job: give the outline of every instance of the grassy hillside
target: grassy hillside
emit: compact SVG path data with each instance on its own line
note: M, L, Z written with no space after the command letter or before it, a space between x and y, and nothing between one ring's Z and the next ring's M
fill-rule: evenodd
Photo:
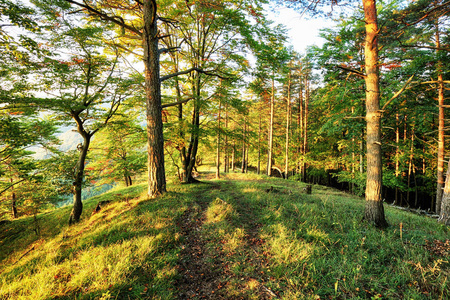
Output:
M385 206L387 218L391 226L386 230L380 231L361 222L364 200L324 187L314 185L311 196L303 192L304 184L280 179L237 174L231 174L225 179L192 185L170 185L167 195L154 200L145 200L145 185L112 191L84 202L84 210L81 223L71 227L66 226L70 207L39 215L36 219L24 218L0 226L0 299L278 299L450 299L448 251L448 229L434 220ZM99 201L112 201L96 214L91 212Z

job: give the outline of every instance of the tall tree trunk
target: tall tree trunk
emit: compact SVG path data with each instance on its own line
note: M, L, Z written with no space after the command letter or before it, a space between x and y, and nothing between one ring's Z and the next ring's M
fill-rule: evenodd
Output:
M145 74L146 107L147 127L147 135L148 139L147 143L148 161L148 188L147 197L153 198L166 192L166 185L164 159L164 144L161 99L160 64L159 61L158 40L157 17L156 11L157 7L155 0L143 0L143 14L144 22L143 39Z
M289 70L288 87L287 103L286 114L286 129L285 150L285 179L288 179L289 165L289 140L290 120L290 114L291 94L290 95L291 83L290 72Z
M397 185L398 185L398 178L400 174L399 169L399 162L400 158L399 143L400 136L399 129L399 115L397 112L396 117L396 144L395 163L395 176L397 181L396 183L395 194L395 198L394 202L397 206L399 204L398 199L399 189Z
M18 213L16 201L17 200L16 198L16 194L13 192L12 191L11 198L11 204L12 214L12 218L15 219L18 217Z
M272 92L270 106L270 117L268 133L268 147L267 168L267 175L270 176L272 175L272 164L273 144L273 136L274 116L274 108L275 96L274 77L274 73L272 73Z
M229 157L228 136L227 132L228 128L228 103L226 103L225 106L225 127L224 146L224 150L225 154L224 161L224 172L227 173L229 172Z
M183 111L183 103L181 103L182 99L180 84L178 76L174 77L175 82L175 86L177 101L180 102L177 106L178 130L178 135L181 142L178 144L181 163L183 167L186 158L186 148L184 144L185 137L185 133L183 127L184 118ZM174 73L177 73L179 70L179 61L178 54L172 55L174 63ZM177 167L179 179L182 183L186 177L185 168L181 167L181 173L179 167Z
M450 161L449 161L447 169L446 177L445 182L445 186L443 191L443 195L441 203L440 214L438 220L438 222L448 225L450 225Z
M259 121L258 138L258 149L257 166L257 173L259 176L261 169L260 170L261 165L261 126L262 121L261 112L259 114Z
M438 79L439 83L438 88L438 103L439 107L438 132L438 136L437 173L436 202L436 213L440 215L441 203L441 199L443 194L444 180L444 165L445 145L444 128L445 124L444 101L444 88L442 70L442 64L439 60L437 66ZM436 20L436 31L435 35L436 43L436 48L440 49L440 36L438 24L438 20ZM436 53L439 53L438 49Z
M308 181L306 179L307 175L305 157L308 151L308 133L307 135L308 128L308 124L309 102L309 87L308 76L309 75L305 74L305 97L304 110L304 114L303 121L304 119L303 134L303 152L302 173L302 181L304 182Z
M80 123L78 123L78 128L79 133L83 135L83 143L79 149L80 153L75 169L75 176L72 189L73 189L73 208L70 215L69 220L69 225L79 222L83 207L82 200L82 192L84 173L86 158L89 148L91 138L91 134L85 132L84 129L80 129Z
M297 127L298 131L297 136L297 166L298 172L299 174L303 174L302 169L303 141L302 136L303 138L303 97L302 82L301 78L302 78L301 70L299 68L299 86L300 84L299 91L298 105L297 122Z
M350 191L353 195L355 191L355 181L354 183L355 175L355 165L356 161L355 160L356 158L354 144L355 146L355 139L353 136L351 140L352 142L351 146L352 150L352 154L351 167L351 174L352 181L350 187ZM353 105L351 109L352 115L353 115L355 111L355 109Z
M12 191L11 194L11 208L12 218L15 219L18 217L17 205L16 200L16 195L14 191L14 186L11 186ZM13 184L13 178L10 179L11 184Z
M235 171L235 154L236 150L235 139L233 142L232 156L232 160L231 163L232 171Z
M221 102L219 98L219 102L218 119L218 125L217 142L216 161L217 162L216 171L216 179L220 179L220 132L221 128L220 126L221 110Z
M364 129L361 129L361 133L360 148L360 155L359 162L360 160L359 166L359 170L360 174L363 174L364 172Z
M246 143L246 152L245 167L245 173L248 173L249 156L249 145L250 144Z
M411 205L410 198L410 190L411 180L411 176L413 173L415 174L413 159L414 153L414 121L412 127L411 140L410 153L408 165L407 185L408 189L407 194L407 201L408 205ZM417 203L415 203L414 207L417 207Z
M198 181L192 176L192 172L195 166L198 149L199 141L200 117L200 111L201 107L200 96L201 98L200 89L201 81L200 74L196 73L194 77L192 88L192 93L194 97L194 106L192 116L191 129L191 133L188 148L182 150L182 183L192 183Z
M377 13L375 0L363 0L365 19L366 36L365 43L365 63L366 75L365 79L366 85L366 111L367 133L367 172L366 193L365 191L366 201L364 219L378 227L383 228L388 226L385 217L382 199L382 172L381 149L381 122L379 82L378 63L378 44L377 42L378 34Z
M245 164L246 154L245 156L246 148L246 142L245 144L246 136L246 120L244 116L243 138L242 156L241 171L243 174L245 171Z

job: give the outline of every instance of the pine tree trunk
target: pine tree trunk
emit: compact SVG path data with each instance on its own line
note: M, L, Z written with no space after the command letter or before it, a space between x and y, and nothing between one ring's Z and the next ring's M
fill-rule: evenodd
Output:
M10 178L11 188L12 192L11 193L11 208L12 218L15 219L18 217L17 204L16 193L15 195L14 188L14 184L13 186L14 179L12 178ZM9 168L12 169L11 165Z
M360 150L360 155L359 162L360 160L359 166L359 170L360 174L363 174L364 172L364 129L361 129L361 133Z
M217 140L216 159L217 164L216 167L216 179L220 179L220 133L221 127L220 127L221 109L221 102L219 99L218 121L218 127Z
M442 223L446 225L450 225L450 160L447 169L446 177L445 182L445 186L443 191L443 195L441 204L440 213L438 220L438 222Z
M309 94L308 77L306 73L305 75L305 95L304 112L304 116L303 118L304 122L303 131L304 129L303 136L303 152L302 173L302 180L303 182L307 182L306 178L307 176L305 157L308 151L308 137L307 133L308 129L308 124L309 102Z
M439 108L438 131L438 139L437 170L437 176L436 199L436 213L440 215L441 203L441 199L443 194L444 180L444 165L445 145L444 128L445 124L444 101L444 88L442 70L442 63L438 60L437 68L439 85L438 88L438 102ZM438 19L436 22L436 32L435 36L436 40L436 48L440 48L440 37L438 23Z
M248 173L249 157L249 145L250 144L246 143L246 152L245 167L245 173Z
M407 202L409 206L410 204L410 193L411 177L412 173L416 174L415 173L413 161L414 151L414 122L412 126L411 141L410 154L409 158L408 167L407 188L408 186L407 197ZM417 207L417 203L416 202L414 207Z
M11 204L12 214L12 218L15 219L18 217L18 214L16 200L16 195L13 191L11 195Z
M272 175L272 164L273 144L273 136L274 116L274 106L275 96L274 77L273 79L274 74L272 74L272 92L270 106L270 117L268 135L268 147L267 168L267 175L270 176Z
M396 117L396 145L395 164L395 176L397 180L396 184L395 193L395 198L394 202L396 205L400 202L398 202L398 197L399 189L397 185L398 185L398 178L400 174L399 169L400 152L399 149L399 141L400 137L399 130L399 115L397 112Z
M160 65L159 61L158 40L157 17L156 12L157 8L155 0L143 0L143 14L144 22L143 39L145 74L146 109L147 125L147 141L148 163L148 190L147 197L153 198L166 192L166 185L164 159L164 146L161 99Z
M235 154L236 150L235 139L233 142L232 156L232 160L231 163L232 171L235 171Z
M260 166L261 168L261 124L262 120L261 115L261 111L259 114L259 121L258 138L258 149L257 166L257 174L259 175L261 171Z
M225 107L225 127L224 146L224 150L225 154L224 161L224 172L227 173L229 172L229 157L228 136L227 132L228 126L228 105L226 102Z
M378 227L383 228L389 226L385 220L384 209L382 199L382 172L381 149L381 121L379 84L378 63L378 47L377 43L378 33L377 14L375 0L363 0L366 28L365 51L365 63L366 75L365 79L366 85L366 111L367 133L367 170L366 195L366 201L364 219Z
M290 108L291 100L290 91L291 85L290 76L290 72L289 70L288 89L287 103L286 114L286 129L285 150L285 179L288 179L289 165L289 140L290 120Z
M298 105L297 122L297 127L298 131L297 136L297 166L298 172L299 174L303 174L302 169L302 156L303 152L302 147L303 143L302 139L303 135L303 96L301 80L301 73L299 75L300 84L299 91ZM298 71L301 72L300 70Z
M246 121L244 117L243 137L243 141L242 154L241 171L243 174L245 171L245 161L246 155L245 157L246 147L245 141L246 137Z

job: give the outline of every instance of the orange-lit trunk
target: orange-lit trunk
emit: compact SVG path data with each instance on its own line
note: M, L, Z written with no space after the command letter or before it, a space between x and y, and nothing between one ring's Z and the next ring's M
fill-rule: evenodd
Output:
M268 147L267 168L267 175L271 177L272 169L272 164L273 144L273 136L274 116L274 107L275 95L274 78L274 74L272 74L272 92L270 106L270 119L269 123L268 140Z
M384 228L388 226L385 219L384 210L382 199L382 171L381 148L381 122L379 82L378 57L378 46L377 42L378 34L377 13L375 0L363 0L363 4L365 16L366 39L365 40L365 65L366 75L365 79L366 87L366 111L367 133L367 176L365 196L366 200L364 219L378 227Z
M288 179L289 167L289 140L290 120L290 114L291 106L290 108L291 100L291 95L290 91L291 87L290 71L289 70L288 89L287 103L286 114L286 132L285 153L285 179Z
M219 99L219 103L218 120L218 125L217 142L217 146L216 161L217 165L216 166L216 179L219 179L220 177L220 139L221 135L220 134L221 126L220 122L221 116L221 102Z
M144 22L143 39L145 75L146 108L147 126L147 135L148 139L147 143L148 161L148 197L152 198L166 192L166 186L164 162L164 147L161 100L161 93L160 70L158 44L158 36L156 6L156 1L152 0L143 0L143 12Z
M308 151L308 125L309 103L309 85L308 76L309 75L305 74L305 96L304 111L303 122L304 120L303 131L303 155L302 168L301 166L302 172L302 180L303 182L307 182L306 178L307 176L307 172L306 168L307 166L305 161L305 157Z
M444 88L442 70L442 65L440 60L437 65L438 77L438 103L439 107L438 124L438 143L437 166L437 176L436 199L436 205L435 209L437 214L441 213L442 198L443 194L444 182L444 159L445 151L444 128L445 124L444 119L445 119L444 106ZM436 32L435 36L436 40L436 48L440 49L440 37L438 23L438 19L436 22Z

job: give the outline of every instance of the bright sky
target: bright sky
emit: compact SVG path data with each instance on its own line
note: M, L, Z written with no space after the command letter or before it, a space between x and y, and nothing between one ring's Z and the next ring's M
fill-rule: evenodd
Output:
M319 30L325 28L332 26L332 22L328 19L310 18L305 15L302 16L300 12L294 10L289 8L267 8L269 18L276 22L285 25L288 30L288 34L290 38L290 44L293 45L294 49L301 54L305 53L307 46L315 45L320 46L323 44L324 40L319 37Z

